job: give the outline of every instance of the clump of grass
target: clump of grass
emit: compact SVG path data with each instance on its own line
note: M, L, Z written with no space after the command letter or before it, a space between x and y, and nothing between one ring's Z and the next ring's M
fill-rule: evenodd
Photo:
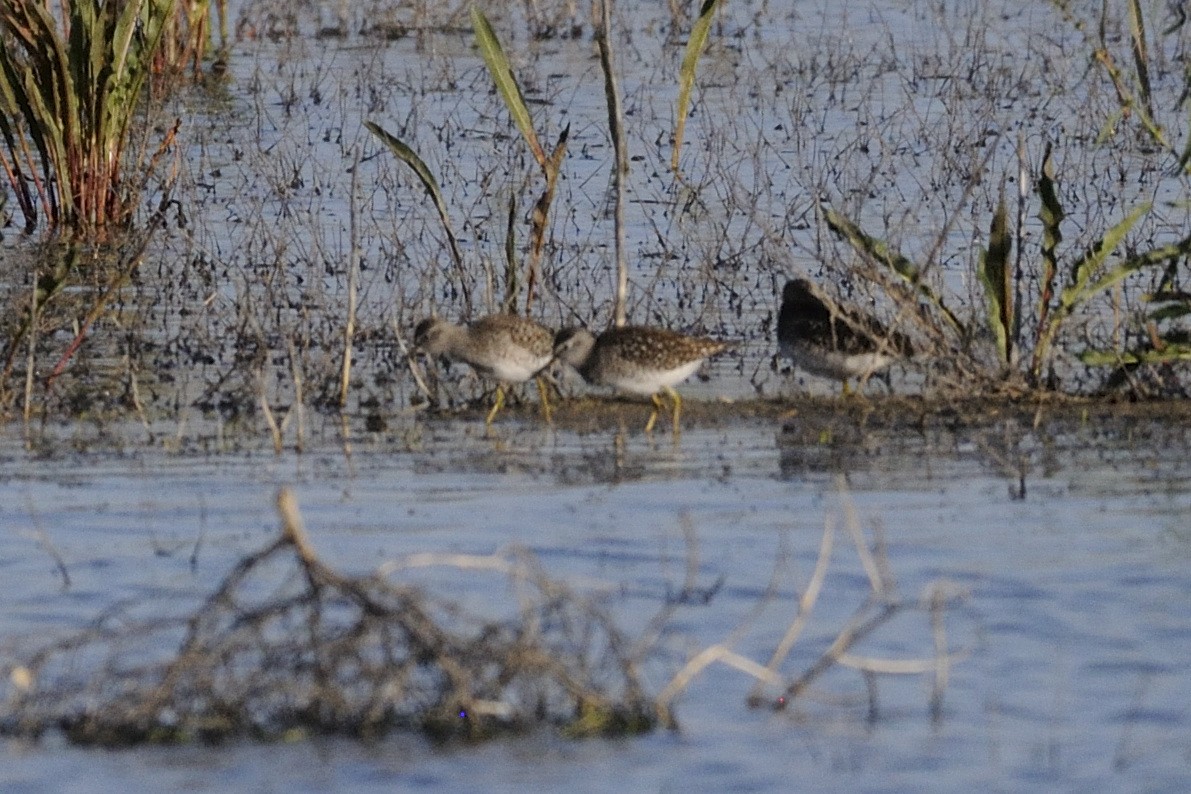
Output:
M911 261L884 241L866 234L857 225L828 207L827 224L876 268L887 270L911 287L912 297L925 302L925 309L912 312L928 326L940 356L966 355L971 371L986 384L998 383L1012 390L1050 388L1059 385L1051 374L1054 344L1069 320L1095 299L1140 271L1169 272L1191 252L1191 236L1142 251L1120 253L1131 230L1151 211L1152 203L1142 201L1089 246L1064 258L1060 249L1065 213L1059 199L1051 150L1048 146L1035 184L1042 234L1037 259L1018 257L1016 265L1011 262L1014 238L1002 195L990 221L987 248L982 251L975 273L984 290L986 326L964 323L922 277L928 266ZM1031 270L1029 281L1038 284L1031 315L1034 319L1031 333L1022 322L1030 296L1021 295L1016 286L1023 281L1022 268ZM1079 355L1086 364L1142 360L1138 353L1109 353L1088 349ZM1160 342L1160 354L1148 354L1148 362L1186 359L1188 351L1174 338ZM996 367L980 368L980 348L991 337ZM1168 307L1153 319L1180 316ZM1179 303L1177 294L1172 294L1172 302Z
M7 154L0 150L0 162L25 219L26 231L31 232L42 217L51 230L100 239L129 223L155 165L173 141L174 130L165 133L153 154L130 166L126 159L130 134L165 26L174 16L174 0L141 0L125 3L94 3L87 0L69 0L57 20L45 4L34 0L11 0L0 5L0 131Z

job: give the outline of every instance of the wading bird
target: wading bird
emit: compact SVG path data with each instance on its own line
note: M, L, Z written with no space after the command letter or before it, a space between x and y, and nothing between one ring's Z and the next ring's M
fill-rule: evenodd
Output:
M541 374L552 362L554 333L548 328L530 319L508 314L494 314L463 326L436 318L425 319L417 325L414 335L415 348L429 354L468 364L483 378L497 382L494 404L485 419L489 426L505 403L505 388L507 384L524 382L532 378L537 381L541 402L541 409L547 421L551 421L550 405Z
M612 387L621 391L651 397L654 407L645 429L651 433L660 411L665 407L662 394L669 395L673 404L672 414L674 433L680 432L681 398L673 387L694 373L705 359L726 349L728 344L713 339L688 336L664 329L633 326L611 328L596 336L582 328L568 328L559 331L555 338L555 357L575 368L588 383Z
M791 359L797 367L809 373L842 381L844 394L848 393L848 378L864 380L898 360L913 355L913 349L909 339L904 334L887 331L878 320L857 310L830 306L816 294L809 281L795 278L785 285L779 313L777 330L780 352Z

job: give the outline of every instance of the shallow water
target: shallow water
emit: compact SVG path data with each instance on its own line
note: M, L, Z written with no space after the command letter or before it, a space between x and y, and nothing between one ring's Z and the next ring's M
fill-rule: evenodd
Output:
M615 741L566 742L547 733L485 744L437 746L399 735L371 745L339 740L105 751L74 748L60 740L0 743L0 787L6 791L436 789L703 790L1191 789L1191 479L1185 423L1012 422L917 431L913 422L821 428L805 419L710 418L719 398L833 388L815 379L791 380L770 365L775 295L785 277L807 274L888 316L879 288L856 282L856 257L825 229L813 206L819 197L933 266L930 277L956 310L984 322L973 266L1001 188L1014 194L1019 129L1032 170L1052 142L1067 211L1067 261L1144 198L1172 201L1137 231L1137 249L1183 234L1183 178L1150 155L1129 126L1102 145L1091 145L1118 107L1112 90L1089 69L1086 43L1044 3L777 3L732 0L701 63L679 185L667 169L680 40L670 40L664 4L621 4L620 61L633 160L628 207L631 318L741 340L682 394L708 402L675 446L664 432L647 441L632 407L622 439L598 421L591 432L547 431L524 413L502 416L492 440L472 415L424 422L410 417L415 390L396 341L427 311L464 315L438 221L417 183L360 125L374 119L416 147L438 177L459 234L478 308L499 299L509 196L517 199L515 243L524 262L529 210L541 189L540 175L510 124L465 30L435 28L382 44L368 37L237 41L226 84L186 100L181 207L128 294L121 335L96 333L77 356L82 393L93 392L84 363L123 413L130 381L138 382L151 432L124 420L51 425L26 452L17 427L0 429L0 570L8 587L0 617L0 651L10 655L85 626L110 605L129 602L135 615L186 615L238 560L274 537L276 488L294 487L315 548L330 565L357 574L418 551L488 554L513 545L529 548L549 573L603 598L627 632L638 631L682 583L691 536L698 552L697 585L715 596L676 613L650 677L656 692L692 653L725 639L769 599L733 648L763 663L786 628L814 565L826 523L842 526L850 502L871 541L880 530L900 595L912 601L939 583L959 594L946 620L956 662L937 718L924 677L880 678L874 714L859 674L837 669L784 713L746 707L751 679L720 665L703 672L676 705L681 730ZM540 315L549 322L606 322L611 298L609 152L601 83L589 40L528 39L518 11L495 19L546 141L573 127L550 234ZM352 247L361 250L357 359L350 410L384 419L382 436L355 429L349 453L312 409L304 454L274 455L254 406L262 390L280 415L302 373L308 396L337 376ZM789 677L811 664L868 593L868 578L843 531L814 618L782 672ZM1177 109L1186 35L1155 45L1153 81L1172 140L1185 141L1187 116ZM907 612L856 651L896 659L930 657L933 647L925 613ZM504 581L433 567L415 578L478 609L507 602ZM1104 339L1118 306L1106 300L1082 317ZM443 380L463 399L480 389L456 367ZM1037 252L1036 206L1024 216L1026 243ZM47 338L41 361L53 361L68 340Z
M686 524L697 538L699 587L722 583L708 604L682 608L674 618L653 683L656 691L690 653L725 639L757 605L773 579L773 598L734 648L763 663L784 631L815 560L825 521L841 522L845 500L853 502L866 532L881 528L899 593L913 601L937 581L968 596L947 612L948 643L967 657L954 665L939 717L932 720L927 679L881 677L873 715L858 673L834 671L784 713L746 707L751 680L727 667L709 667L678 702L679 731L623 740L570 742L542 735L477 745L434 747L404 736L365 746L339 740L283 745L105 751L7 741L2 747L7 791L152 788L290 790L483 787L508 791L530 787L623 790L838 788L884 790L1063 786L1184 789L1191 781L1191 630L1183 605L1191 594L1191 489L1185 459L1091 433L1015 430L1027 469L1025 499L1015 498L1021 482L983 438L898 432L848 456L816 456L822 449L796 446L777 423L743 422L724 429L689 428L678 443L629 434L619 446L613 433L573 434L509 420L488 440L473 421L435 421L424 425L419 449L380 438L358 437L350 457L328 442L301 456L250 449L206 457L155 452L26 454L10 444L0 463L0 556L11 599L0 621L0 636L39 638L75 629L121 598L150 599L154 613L185 613L241 555L264 545L275 529L272 495L281 484L295 487L313 544L330 565L356 574L416 551L488 554L513 544L532 550L550 574L604 596L622 628L638 631L683 580ZM782 670L791 675L811 662L866 595L867 579L845 534L838 534L833 562L809 629ZM863 643L857 653L894 658L928 658L933 650L925 614L910 611ZM468 604L498 604L510 595L503 581L432 568L417 579ZM67 589L36 534L42 530L71 574Z

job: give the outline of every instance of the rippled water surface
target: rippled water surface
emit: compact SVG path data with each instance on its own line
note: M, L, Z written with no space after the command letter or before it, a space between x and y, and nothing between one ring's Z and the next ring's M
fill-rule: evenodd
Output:
M721 585L707 604L689 605L673 617L658 675L671 673L693 652L723 640L749 617L772 586L767 606L736 642L735 650L763 663L781 636L814 564L826 521L841 523L846 503L854 504L866 533L880 530L900 594L912 600L938 582L968 597L947 611L948 642L966 656L954 665L940 715L932 719L928 679L880 677L874 714L859 674L838 670L784 713L746 707L751 679L722 665L708 668L677 703L680 730L615 741L564 741L545 734L478 745L435 747L404 737L363 745L345 741L108 751L73 749L57 740L3 744L5 790L186 789L289 790L439 788L630 790L837 788L879 790L1034 787L1056 785L1182 789L1191 782L1191 540L1191 487L1185 455L1090 431L1006 426L981 434L871 433L864 452L792 443L797 417L786 424L757 421L717 430L690 428L680 440L549 431L510 420L490 439L467 421L428 422L417 449L382 438L356 438L350 458L330 440L301 456L254 449L210 455L72 452L66 445L31 454L10 443L0 463L0 549L7 595L0 630L8 645L75 629L121 598L150 599L156 611L184 613L244 554L264 545L276 529L272 495L281 484L295 487L314 546L330 565L357 574L413 551L490 553L513 544L530 549L551 574L606 596L620 626L635 632L682 582L688 528L697 542L699 586ZM791 673L810 664L867 593L867 580L847 537L841 536L810 626L783 671ZM929 658L933 649L923 613L908 612L864 642L857 653L888 658ZM437 568L422 581L468 603L499 602L510 595L504 582ZM44 542L56 548L71 575L66 589ZM1013 437L1012 467L994 437Z
M403 346L415 321L430 312L462 318L461 282L473 288L477 315L500 302L511 199L514 254L525 263L530 210L543 188L539 170L510 123L462 19L383 41L357 34L321 38L304 3L297 34L271 38L261 11L233 49L225 81L186 96L177 205L109 328L97 328L73 360L78 384L51 394L50 418L26 449L19 426L0 428L0 647L5 659L80 629L117 603L142 616L186 616L240 559L276 537L275 491L292 486L317 553L334 568L359 575L410 553L530 550L548 573L602 599L620 627L635 635L679 588L697 551L696 591L711 595L676 611L648 673L653 693L699 650L730 639L737 654L764 664L787 629L813 571L827 525L837 528L832 562L808 626L780 671L789 678L813 664L869 593L869 578L846 530L853 509L869 543L882 545L902 600L949 592L945 640L956 658L937 714L927 676L876 677L835 668L784 711L748 708L752 678L723 664L708 667L676 702L680 729L613 741L566 741L547 732L483 744L433 745L412 737L102 751L76 748L53 735L37 743L0 741L0 788L3 792L437 790L699 791L746 790L1191 790L1191 463L1186 419L1001 419L970 426L961 409L948 424L861 420L850 408L822 428L792 395L835 385L787 374L773 359L775 297L786 278L805 274L888 318L881 288L856 275L857 256L823 226L820 198L907 253L970 327L998 372L974 268L996 204L1051 148L1066 213L1063 267L1144 200L1157 203L1124 247L1134 252L1186 235L1185 178L1121 118L1116 90L1091 66L1087 40L1049 4L961 2L775 3L731 0L702 59L678 181L668 168L681 40L664 3L618 3L617 39L631 158L626 226L632 319L735 339L704 381L685 384L692 420L680 440L644 437L632 406L623 429L547 430L525 410L502 415L491 438L474 414L422 419ZM535 314L548 323L605 324L611 313L611 158L602 84L590 39L529 38L519 11L492 15L547 143L571 125ZM336 391L353 253L359 253L358 336L350 393L351 445L310 406L303 453L273 454L257 405L264 398L277 413ZM1090 343L1112 345L1147 284L1130 281L1078 315L1056 343L1055 367L1075 391L1092 391L1103 379L1068 356ZM1154 8L1153 83L1159 115L1179 149L1189 134L1181 103L1187 35ZM465 255L461 269L450 263L437 213L414 178L361 125L373 119L417 148L439 179ZM931 658L935 651L928 611L911 608L859 644L856 655L897 660ZM507 582L443 567L417 571L418 582L476 608L509 603ZM1038 202L1031 196L1022 218L1027 266L1038 266ZM437 372L456 405L483 390L458 368ZM37 364L56 361L72 334L44 334ZM390 8L339 3L355 30ZM740 399L781 394L790 407L748 414ZM1121 64L1131 61L1119 18L1106 32ZM930 382L914 371L893 377L898 396ZM137 400L138 422L101 419ZM288 25L291 4L276 3L270 19ZM300 417L281 433L292 450ZM89 418L59 425L56 410Z

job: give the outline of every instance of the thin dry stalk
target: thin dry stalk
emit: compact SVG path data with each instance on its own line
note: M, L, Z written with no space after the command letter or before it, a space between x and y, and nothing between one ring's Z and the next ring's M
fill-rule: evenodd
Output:
M87 315L79 325L76 334L46 379L45 387L48 392L53 383L63 372L70 361L86 339L91 327L106 312L108 304L113 298L127 283L143 262L145 252L154 232L164 220L165 204L158 209L146 227L132 252L127 256L124 264L117 269L115 274L95 301Z
M732 650L724 644L716 644L703 650L685 664L671 679L655 700L660 725L671 728L677 725L672 709L672 703L704 669L716 662L721 662L756 678L759 685L783 685L784 678L772 670Z
M428 403L433 403L435 399L435 394L428 386L422 374L421 369L418 363L416 354L406 343L397 319L394 317L389 320L394 336L402 357L406 362L409 371L418 389L426 399Z
M679 516L680 526L683 532L685 552L684 577L678 592L667 597L664 605L653 617L636 641L632 658L642 658L656 647L658 639L678 609L693 603L707 604L722 586L724 580L721 576L714 584L705 588L698 585L699 562L700 558L698 534L689 513L683 511ZM772 599L777 587L783 556L779 555L764 595L732 634L721 645L729 647L745 634L753 619L760 614Z
M31 442L31 428L30 423L32 411L32 398L34 378L35 356L39 317L38 294L39 272L34 270L30 292L31 296L29 329L28 334L28 348L26 364L26 373L24 393L24 408L23 413L26 444L27 449Z
M62 580L62 591L67 592L71 586L71 578L65 562L59 550L53 542L40 519L31 498L26 494L26 508L34 527L34 533L39 545L52 559Z
M655 700L660 723L674 725L673 702L703 670L713 663L720 662L752 676L757 682L746 700L752 707L765 703L762 694L767 687L783 686L784 694L769 702L774 709L782 709L807 689L813 681L832 668L847 667L860 672L870 692L870 715L876 716L877 676L935 673L932 703L941 703L941 687L945 687L949 665L964 654L950 654L941 622L948 598L940 587L938 599L931 604L935 643L935 657L919 659L891 659L855 653L852 648L903 610L905 605L892 599L893 582L885 555L885 546L878 530L875 553L868 547L855 510L840 484L845 518L870 585L870 594L819 658L792 680L787 678L778 671L806 626L811 612L821 592L831 558L835 531L835 519L827 516L814 572L799 601L797 613L767 664L762 665L732 650L730 642L720 643L704 649L688 661L670 680Z
M805 628L821 591L830 562L834 540L835 522L828 516L821 540L817 561L810 580L800 598L795 616L785 634L779 643L766 666L771 671L775 671L783 663ZM760 688L756 688L750 694L749 699L752 703L761 696Z
M278 513L282 523L281 530L283 538L293 546L299 557L307 565L318 564L318 557L310 543L304 526L304 522L298 508L297 501L292 489L284 487L277 492L276 503Z
M874 597L883 598L891 594L892 582L886 579L887 570L883 570L878 564L867 544L854 503L850 498L845 488L842 476L836 479L842 505L845 524L852 538L858 555L868 578Z
M357 297L359 274L359 241L357 211L358 177L359 169L359 156L358 149L355 155L351 174L349 196L349 214L350 242L347 306L347 315L344 330L344 349L340 383L339 404L341 409L346 408L347 404L352 364L352 351L356 321Z
M845 652L838 655L835 661L840 665L868 673L876 674L899 675L919 674L937 671L939 664L937 658L917 659L889 659L859 655Z
M625 184L630 170L624 133L624 116L610 35L612 0L597 0L599 23L595 32L600 55L601 68L603 73L610 135L612 139L614 152L613 185L615 199L614 220L616 270L616 280L613 323L617 327L623 327L627 320L627 291L628 269L625 248Z
M936 720L941 719L943 698L949 681L952 658L949 652L945 620L946 594L941 586L931 588L929 602L930 615L935 651L935 662L930 703L931 713Z
M131 356L127 351L124 356L124 362L127 369L129 393L134 410L137 416L146 432L147 439L152 442L153 434L141 399L138 380Z
M1013 344L1013 355L1008 363L1011 368L1017 368L1020 352L1022 325L1022 309L1023 281L1025 277L1024 256L1026 213L1030 192L1031 180L1024 133L1019 130L1017 145L1018 173L1018 195L1016 219L1014 235L1014 266L1013 315L1014 321L1011 333Z
M813 681L839 663L839 659L857 642L866 637L890 620L898 611L898 605L886 604L879 608L876 614L870 615L871 601L864 604L849 623L842 629L828 649L808 668L787 686L783 695L774 702L774 708L783 709L805 691ZM753 701L754 706L760 701Z
M301 452L304 448L305 433L304 382L300 359L293 341L292 337L287 335L286 342L292 378L294 386L294 404L286 418L293 414L297 416L295 432L295 450Z
M271 434L275 454L280 455L284 448L282 431L275 418L272 408L270 407L267 392L266 379L262 368L256 372L258 404L261 410Z

